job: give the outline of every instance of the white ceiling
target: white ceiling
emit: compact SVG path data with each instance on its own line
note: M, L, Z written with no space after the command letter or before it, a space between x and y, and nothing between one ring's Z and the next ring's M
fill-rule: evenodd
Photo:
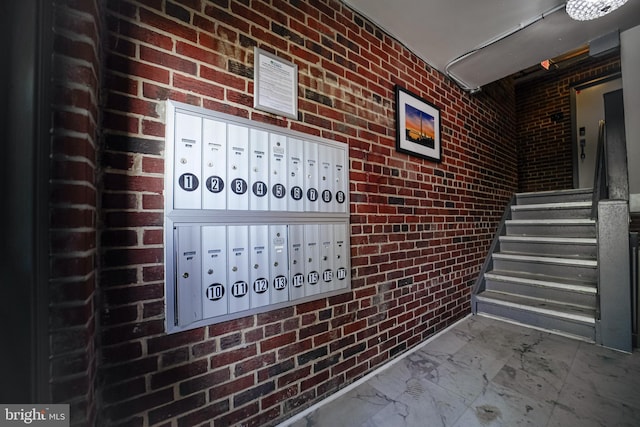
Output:
M567 53L613 32L626 30L640 24L640 0L630 0L619 9L597 20L578 22L569 18L564 9L565 1L552 0L342 0L398 40L431 66L450 76L464 88L473 91L485 85L548 59Z

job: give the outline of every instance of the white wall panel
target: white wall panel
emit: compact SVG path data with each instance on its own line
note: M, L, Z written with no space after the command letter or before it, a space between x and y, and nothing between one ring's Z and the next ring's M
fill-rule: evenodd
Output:
M288 243L287 239L288 235L286 225L269 225L269 236L270 272L271 283L270 292L270 302L271 304L289 301Z
M175 119L175 143L174 148L175 152L174 171L174 207L177 209L201 209L201 171L202 119L194 115L182 113L177 113Z
M249 206L249 194L248 190L249 168L249 133L247 127L230 124L228 126L228 136L227 159L228 169L227 171L229 183L227 190L227 205L229 210L248 210Z
M176 290L178 305L178 320L180 325L186 325L202 319L201 267L201 244L200 227L195 225L184 225L176 228L175 232L176 246Z
M227 276L227 246L226 227L222 225L201 227L202 258L203 318L209 318L223 315L228 313L228 300L229 294Z
M287 164L288 170L288 212L300 212L304 210L305 198L304 151L304 144L302 140L288 137L287 156L288 160Z
M249 177L248 182L249 190L249 205L251 210L260 210L265 211L269 209L269 165L268 150L269 136L268 132L254 129L250 129L250 142Z
M227 209L225 186L227 182L227 128L225 122L206 119L204 119L203 124L202 146L203 150L202 155L202 180L204 180L202 194L202 209Z

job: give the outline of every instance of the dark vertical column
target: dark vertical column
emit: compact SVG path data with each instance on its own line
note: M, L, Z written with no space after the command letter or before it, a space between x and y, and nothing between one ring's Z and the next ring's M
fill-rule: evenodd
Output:
M625 129L624 114L623 93L622 89L603 94L604 99L606 132L606 147L607 170L609 189L609 199L629 200L627 159Z
M0 353L0 378L7 387L0 387L0 401L4 403L43 403L48 401L48 250L48 199L49 125L47 81L49 77L50 27L49 23L50 9L44 0L26 0L18 2L0 2L0 36L3 41L3 65L0 69L0 134L2 151L0 158L0 224L2 228L2 242L0 246L0 299L2 306L0 313L1 328L0 337L3 349Z

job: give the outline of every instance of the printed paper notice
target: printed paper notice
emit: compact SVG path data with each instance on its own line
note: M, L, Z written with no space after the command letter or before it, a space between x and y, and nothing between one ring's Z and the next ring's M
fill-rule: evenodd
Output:
M297 67L296 65L280 59L268 53L256 48L255 55L256 60L255 69L255 84L254 107L277 114L281 114L293 118L297 118Z

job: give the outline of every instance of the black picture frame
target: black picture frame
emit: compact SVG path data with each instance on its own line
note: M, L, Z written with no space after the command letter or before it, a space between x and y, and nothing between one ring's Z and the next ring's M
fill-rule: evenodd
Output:
M442 162L441 137L441 126L440 109L433 104L396 84L395 89L396 111L396 151L436 162Z

